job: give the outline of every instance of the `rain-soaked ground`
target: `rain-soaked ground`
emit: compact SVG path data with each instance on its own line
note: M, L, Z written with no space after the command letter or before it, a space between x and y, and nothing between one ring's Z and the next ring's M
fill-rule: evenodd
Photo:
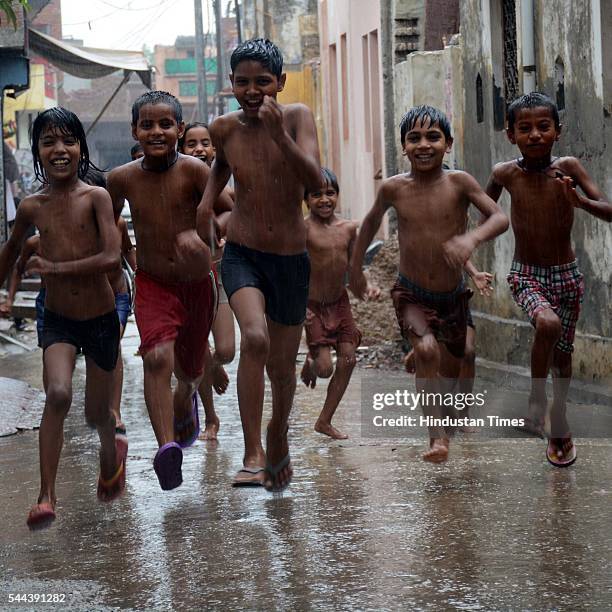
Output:
M612 610L612 529L612 445L609 439L578 440L578 463L563 471L546 465L543 442L535 439L493 439L477 434L459 436L453 443L449 463L437 467L420 461L424 439L384 441L360 438L359 370L337 415L337 424L351 435L348 441L334 442L312 431L326 388L321 383L314 392L298 386L289 439L296 477L282 498L258 489L232 489L229 482L241 463L243 445L235 392L235 361L229 369L232 382L226 395L216 400L222 423L218 445L200 442L184 453L184 485L172 492L161 492L151 465L156 446L144 405L141 361L134 355L137 339L131 325L122 345L126 362L123 412L129 435L128 480L126 495L109 506L96 502L97 435L85 425L82 407L83 362L79 360L75 375L75 402L66 423L65 444L58 475L58 519L48 530L29 533L24 519L38 492L37 432L28 431L0 439L2 529L0 533L0 608L15 608L8 595L58 595L64 604L20 604L31 609L239 609L302 610L314 609L515 610ZM40 385L39 352L0 360L0 374Z

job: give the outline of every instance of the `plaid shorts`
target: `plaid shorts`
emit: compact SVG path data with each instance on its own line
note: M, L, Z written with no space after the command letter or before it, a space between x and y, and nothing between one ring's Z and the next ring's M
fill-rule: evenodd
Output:
M524 264L514 261L507 279L515 301L530 318L531 323L535 326L535 320L538 313L543 310L549 308L560 318L562 333L556 347L560 351L572 353L576 326L584 293L584 281L576 261L567 264L546 267L536 265Z

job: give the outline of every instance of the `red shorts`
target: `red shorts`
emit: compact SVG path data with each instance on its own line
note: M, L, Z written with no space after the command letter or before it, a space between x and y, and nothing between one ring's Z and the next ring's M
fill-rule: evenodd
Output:
M348 295L346 289L340 299L335 302L327 304L309 300L307 306L305 327L307 343L311 351L320 346L332 346L336 348L341 343L351 343L357 348L361 341L361 334L355 324L352 314Z
M185 375L192 379L198 378L203 372L205 356L208 344L208 338L216 312L218 299L216 279L213 271L204 280L185 282L169 282L161 281L138 269L136 277L135 317L141 340L140 352L143 356L157 345L166 342L175 340L174 351L178 364Z

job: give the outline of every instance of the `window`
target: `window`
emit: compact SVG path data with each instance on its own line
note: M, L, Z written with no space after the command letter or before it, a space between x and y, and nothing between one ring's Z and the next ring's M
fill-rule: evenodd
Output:
M564 110L565 108L564 76L564 64L563 60L558 56L555 62L555 86L556 88L555 93L556 103L559 110Z
M348 140L349 136L349 111L348 70L347 45L347 39L346 34L342 34L340 39L341 47L341 72L342 94L342 114L343 136L344 140Z
M483 93L482 78L479 72L476 79L476 105L477 123L483 123L484 119L484 112Z
M516 2L516 0L503 0L502 9L503 31L503 51L504 95L506 106L519 96L518 77L517 54Z

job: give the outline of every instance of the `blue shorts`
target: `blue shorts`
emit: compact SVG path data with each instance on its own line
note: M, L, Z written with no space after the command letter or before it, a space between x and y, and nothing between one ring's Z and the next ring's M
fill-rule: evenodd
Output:
M124 293L115 293L115 304L117 313L119 317L119 321L121 326L125 328L128 318L131 313L131 297L129 291Z
M222 262L222 275L223 285L230 301L233 293L244 287L254 287L261 291L265 299L265 312L272 321L282 325L293 326L302 324L305 320L309 286L310 270L310 262L307 252L295 255L282 255L258 251L229 241L225 246Z
M44 311L44 307L46 294L46 290L43 286L39 291L35 302L36 312L36 323L38 342L38 346L42 348L42 337L43 329Z

